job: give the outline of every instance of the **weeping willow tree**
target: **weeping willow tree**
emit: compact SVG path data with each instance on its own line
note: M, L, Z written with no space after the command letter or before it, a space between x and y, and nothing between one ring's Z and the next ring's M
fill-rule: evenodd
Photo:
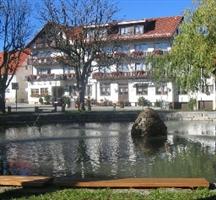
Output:
M186 11L185 13L184 20L181 25L179 29L179 33L175 38L173 42L172 50L169 54L163 55L153 56L148 59L151 63L153 67L153 73L155 80L159 81L163 80L176 82L178 86L187 91L195 91L199 89L205 82L208 77L216 74L216 6L216 0L195 0L195 9Z

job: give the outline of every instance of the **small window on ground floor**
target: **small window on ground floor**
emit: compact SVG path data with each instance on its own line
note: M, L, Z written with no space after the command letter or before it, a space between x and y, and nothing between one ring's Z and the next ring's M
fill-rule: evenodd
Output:
M213 85L203 85L202 88L202 93L204 93L208 95L212 94L213 92Z
M111 92L110 91L110 84L108 83L101 83L100 86L100 92L101 96L110 96Z
M39 97L39 89L31 89L31 97Z
M126 85L124 86L120 85L119 88L119 95L128 95L128 86Z
M163 83L156 86L156 95L167 95L168 93L167 84Z
M41 96L45 96L48 95L48 88L41 88L40 91Z
M70 97L71 96L77 96L77 89L75 85L69 85L68 87Z
M148 84L144 83L145 84L136 84L136 94L139 95L148 95Z

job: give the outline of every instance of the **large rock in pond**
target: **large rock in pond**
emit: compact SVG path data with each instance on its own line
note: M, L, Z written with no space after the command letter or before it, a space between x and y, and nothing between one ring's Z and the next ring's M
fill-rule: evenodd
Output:
M159 137L166 137L167 135L167 128L163 121L161 119L157 112L155 110L148 108L141 112L132 127L131 133L132 135L132 137L148 137L152 138Z

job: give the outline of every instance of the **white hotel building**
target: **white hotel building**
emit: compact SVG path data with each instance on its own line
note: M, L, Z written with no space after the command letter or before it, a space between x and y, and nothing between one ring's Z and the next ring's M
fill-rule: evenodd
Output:
M106 34L112 34L114 39L107 45L107 49L115 43L118 49L114 56L122 57L122 62L116 67L112 67L102 71L94 72L89 79L86 96L90 96L90 98L96 100L97 102L110 101L114 103L121 102L129 103L133 106L137 105L138 98L142 96L153 104L163 101L167 105L174 108L184 108L191 96L187 94L179 94L177 87L173 83L169 82L157 84L152 78L150 71L153 66L145 65L145 58L150 54L158 53L161 54L166 53L171 50L173 40L178 32L178 28L184 17L179 16L171 17L153 18L141 20L118 22L112 24L113 33L106 32ZM54 97L60 97L64 95L69 96L73 99L77 98L75 90L75 75L71 69L61 64L55 59L57 52L49 48L46 44L43 35L43 28L31 42L29 47L31 48L32 54L27 64L33 69L33 74L27 77L28 85L28 103L37 103L40 96L44 96L48 94ZM198 109L215 109L215 83L214 79L209 79L204 92L191 95L198 100Z

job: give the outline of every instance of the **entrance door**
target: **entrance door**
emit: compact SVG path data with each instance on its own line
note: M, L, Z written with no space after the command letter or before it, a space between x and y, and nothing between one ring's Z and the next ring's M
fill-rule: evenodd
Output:
M118 101L121 102L125 102L123 103L128 102L129 102L128 91L128 84L119 84L118 95Z
M54 86L56 87L52 87L52 96L55 98L61 98L63 96L64 92L64 88L60 86Z

